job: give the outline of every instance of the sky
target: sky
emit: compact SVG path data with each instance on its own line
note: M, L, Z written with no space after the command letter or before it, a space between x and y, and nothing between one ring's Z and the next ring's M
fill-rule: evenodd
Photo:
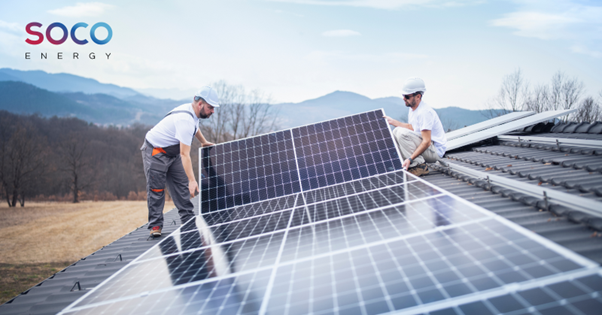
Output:
M178 99L190 98L200 87L222 80L249 90L257 89L270 96L273 102L298 102L319 97L337 90L354 92L372 98L399 96L405 78L416 76L423 78L427 89L424 100L436 108L455 106L470 109L483 109L488 100L496 95L504 77L520 69L530 85L545 84L559 71L583 81L586 94L596 97L602 92L602 1L483 0L308 0L103 1L99 2L0 0L0 67L24 70L41 70L52 73L69 73L135 89L154 96ZM69 38L61 45L52 45L46 37L40 45L30 45L24 40L37 38L24 30L30 22L39 22L43 26L32 29L44 33L50 23L61 22L68 30L79 21L89 26L76 29L75 35L81 40L88 39L88 44L78 45ZM91 41L90 30L98 22L108 23L113 33L110 41L102 46ZM98 39L106 39L108 31L100 26L95 33ZM62 37L61 28L53 28L50 35L56 40ZM48 59L40 59L40 53L48 53ZM97 59L88 59L92 51ZM30 59L25 59L25 52L30 52ZM62 52L63 59L58 59L57 52ZM78 53L79 59L73 59L73 53Z

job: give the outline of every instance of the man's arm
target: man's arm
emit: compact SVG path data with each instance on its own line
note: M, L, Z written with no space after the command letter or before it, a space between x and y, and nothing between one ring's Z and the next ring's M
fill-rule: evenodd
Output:
M204 137L200 131L201 130L197 130L197 132L195 135L195 136L199 141L200 142L202 147L205 147L214 145L214 143L208 142Z
M421 133L422 138L422 142L420 144L412 154L410 157L413 160L423 153L431 144L431 130L422 130ZM403 162L402 167L408 169L410 164L410 159L407 159Z
M180 143L180 153L182 162L184 169L189 181L189 189L191 198L195 196L199 190L197 182L195 178L191 160L190 153L191 147L181 142Z
M400 122L387 116L383 116L387 121L390 124L396 127L400 127L405 128L410 130L414 130L411 124L405 123Z

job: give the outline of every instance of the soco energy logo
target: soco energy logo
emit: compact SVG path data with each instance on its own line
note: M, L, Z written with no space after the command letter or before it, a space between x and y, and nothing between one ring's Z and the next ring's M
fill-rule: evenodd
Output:
M31 22L25 26L26 32L31 36L24 41L31 45L37 45L42 44L45 40L54 45L60 45L67 41L69 36L73 42L79 45L85 45L89 43L88 38L81 37L81 30L79 39L76 35L76 31L80 28L86 29L89 25L83 22L79 22L72 26L70 30L62 23L58 22L53 23L48 26L45 31L42 31L43 24L38 22ZM89 39L94 43L98 45L104 45L110 42L113 35L113 31L109 24L102 22L98 22L89 29ZM107 34L104 39L99 39L96 34L97 29L104 28ZM62 34L59 38L56 34L56 30L53 37L52 29L59 29ZM41 51L40 55L40 59L47 59L47 53ZM96 59L96 55L93 51L88 54L89 59ZM31 59L31 52L25 52L25 59ZM63 59L63 52L57 52L57 59ZM73 59L79 59L79 52L73 52ZM105 53L107 61L112 53Z

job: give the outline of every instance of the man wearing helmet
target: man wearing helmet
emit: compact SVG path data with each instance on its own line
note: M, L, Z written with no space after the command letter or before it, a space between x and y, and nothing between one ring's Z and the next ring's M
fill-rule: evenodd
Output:
M404 160L402 166L411 173L417 176L427 175L429 171L425 163L434 163L445 155L446 147L446 136L440 120L436 112L422 100L424 94L426 90L424 82L421 78L411 77L406 80L402 89L402 93L405 104L408 108L408 123L403 123L386 116L385 117L388 123L396 127L393 131L393 135L399 145L402 157Z
M214 145L207 141L198 128L199 120L209 118L214 112L215 107L219 107L219 100L216 92L213 88L205 86L195 96L192 102L177 107L171 111L155 126L146 134L145 141L141 148L145 174L147 181L147 201L149 213L149 221L148 228L152 236L160 236L163 225L163 210L165 198L165 186L167 186L174 203L178 210L182 224L194 217L193 205L190 199L195 196L199 189L193 170L190 154L192 142L196 136L203 147Z

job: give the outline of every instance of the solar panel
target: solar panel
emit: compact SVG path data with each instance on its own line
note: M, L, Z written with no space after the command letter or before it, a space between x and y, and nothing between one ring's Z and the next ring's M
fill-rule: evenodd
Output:
M510 113L497 117L475 124L466 127L451 131L446 133L446 138L448 141L457 138L477 132L486 129L509 122L518 119L533 115L535 113L531 111L526 111L522 112L514 112Z
M357 136L358 142L350 142L349 147L360 146L360 151L346 151L345 140L317 136L326 129L306 126L307 134L302 130L288 130L295 145L282 144L272 156L259 158L259 168L281 164L280 156L288 163L291 155L280 153L294 149L298 175L299 191L274 195L258 193L252 198L246 198L239 182L223 180L241 168L240 172L251 172L250 166L242 167L240 159L227 158L226 143L202 152L210 170L205 177L204 190L213 190L213 194L203 193L201 205L215 207L193 219L64 310L61 314L309 314L373 314L396 312L412 314L443 311L460 314L480 307L493 313L511 309L525 312L563 306L570 314L592 313L600 302L600 266L506 220L399 169L397 150L379 110L328 123L329 131L347 128L339 137ZM269 146L283 138L260 136L260 144ZM363 134L384 146L362 143L358 134ZM275 189L286 181L269 183L266 179L264 188ZM574 287L581 290L569 297L565 291ZM349 131L350 126L359 124L358 132ZM326 169L329 163L346 167ZM230 144L231 149L249 148ZM250 176L240 176L242 181L250 180ZM255 159L256 150L248 157ZM373 159L377 153L383 160Z
M368 176L401 169L398 154L386 122L381 117L385 114L381 109L369 112L236 141L201 149L201 210L208 212L296 193L302 191L322 187Z
M575 109L569 109L567 110L551 111L539 113L534 115L509 122L483 130L479 132L470 134L450 140L447 143L446 151L450 151L457 148L474 143L503 134L545 121L568 114L575 111Z

